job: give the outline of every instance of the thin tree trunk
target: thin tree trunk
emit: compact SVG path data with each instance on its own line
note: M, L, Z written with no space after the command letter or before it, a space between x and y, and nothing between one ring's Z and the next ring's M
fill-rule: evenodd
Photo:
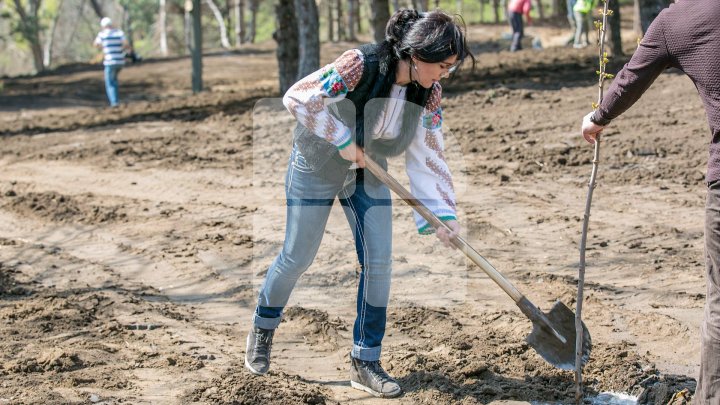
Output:
M20 0L13 0L16 10L20 17L20 32L24 39L29 42L33 58L34 65L37 72L44 71L43 54L43 49L40 37L40 30L38 14L41 4L41 0L31 0L29 3L29 9L27 11Z
M192 0L193 43L192 62L192 85L193 93L197 93L201 92L203 87L202 76L202 34L201 11L201 0Z
M123 24L123 30L125 34L126 39L131 49L134 49L134 37L132 23L132 18L127 5L122 5L123 14L122 18Z
M634 29L637 34L641 36L645 33L649 26L661 10L669 6L671 0L635 0L634 5Z
M101 19L101 18L105 17L105 15L102 8L98 2L98 0L90 0L90 3L97 17Z
M552 0L552 16L558 18L562 16L566 15L565 5L566 3L565 1L557 0Z
M298 41L299 36L297 22L295 14L294 0L279 0L275 7L276 21L276 30L273 34L274 39L278 45L276 50L279 72L279 77L280 93L283 94L294 84L298 75L298 54L299 50Z
M320 48L319 41L319 20L317 6L314 0L294 0L295 9L298 20L299 46L298 80L310 74L319 68L319 52Z
M44 68L49 68L52 63L52 52L54 41L55 33L60 15L63 2L63 0L59 0L58 3L56 12L51 22L51 25L46 35L43 56L43 64Z
M388 0L372 0L371 14L371 18L375 42L378 43L382 42L385 38L385 28L390 17Z
M494 20L495 24L496 24L500 23L500 12L499 14L500 1L498 0L492 0L492 4L494 13Z
M460 15L462 15L463 9L463 1L461 0L456 0L456 13ZM439 1L437 0L435 2L435 8L439 8Z
M398 11L400 8L399 0L393 0L392 3L394 12Z
M346 35L343 16L342 0L336 0L336 18L337 24L338 40L343 41L346 39Z
M624 55L622 48L621 27L621 18L619 2L618 0L609 0L608 6L609 10L612 10L612 15L608 17L608 27L610 31L609 40L609 45L612 55L616 57Z
M244 0L235 0L234 6L235 22L235 42L236 46L243 44L245 40L245 32L244 9L245 4Z
M166 4L166 0L159 0L159 9L158 22L160 34L160 52L162 56L168 56L167 33L167 19Z
M255 42L257 22L257 17L259 6L260 0L249 0L250 16L250 21L249 25L248 30L247 42L253 43Z
M193 51L192 42L192 17L191 13L192 9L192 3L185 3L191 7L185 7L184 18L184 29L185 43L188 54L192 55Z
M480 0L480 20L479 18L480 23L484 23L485 21L484 15L486 6L489 0Z
M333 11L333 0L325 0L325 4L327 8L327 18L328 38L328 42L335 42Z
M539 20L543 20L544 18L544 11L543 7L542 0L536 0L537 7L538 13L538 18Z
M362 23L362 13L361 15L362 9L362 5L361 0L355 0L357 5L356 10L356 16L355 20L357 25L356 26L356 32L359 34L363 32L362 26L361 21Z
M357 40L355 32L355 21L356 15L355 4L356 0L348 0L348 14L347 18L348 36L348 41L355 41Z
M223 16L219 9L213 0L205 0L214 16L219 26L220 35L221 41L221 46L226 49L229 49L231 46L228 39L227 34L227 30Z

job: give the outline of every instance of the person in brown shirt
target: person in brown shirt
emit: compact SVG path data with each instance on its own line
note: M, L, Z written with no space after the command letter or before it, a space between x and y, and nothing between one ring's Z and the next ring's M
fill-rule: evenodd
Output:
M678 0L668 8L664 9L652 23L631 59L617 75L598 109L585 116L582 126L582 134L588 142L593 143L604 127L634 104L664 70L670 67L677 68L689 76L697 88L705 107L711 134L706 179L708 190L705 215L705 239L707 292L703 323L701 327L701 359L698 383L693 404L720 405L720 2L716 0Z

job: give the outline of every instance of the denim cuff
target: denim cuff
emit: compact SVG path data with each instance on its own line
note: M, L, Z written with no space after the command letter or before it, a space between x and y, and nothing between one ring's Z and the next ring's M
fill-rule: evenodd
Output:
M253 322L254 326L264 329L276 329L279 325L281 321L282 317L272 318L265 318L258 315L254 314L253 318Z
M366 361L376 361L380 360L381 350L381 346L369 348L362 347L357 345L353 345L353 348L351 352L351 356L359 360Z

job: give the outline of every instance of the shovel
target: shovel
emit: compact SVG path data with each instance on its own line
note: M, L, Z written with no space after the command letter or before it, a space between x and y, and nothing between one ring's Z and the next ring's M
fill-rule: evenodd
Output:
M533 329L526 339L527 343L544 359L553 366L566 370L574 370L576 357L575 346L576 334L574 313L564 304L558 300L547 315L531 302L512 284L483 257L460 236L457 236L450 241L478 266L511 297L521 311L533 323ZM438 229L442 227L449 228L419 200L415 197L366 154L365 159L366 168L400 197L434 227ZM585 364L589 358L591 347L591 340L589 332L583 322L583 337L582 363Z

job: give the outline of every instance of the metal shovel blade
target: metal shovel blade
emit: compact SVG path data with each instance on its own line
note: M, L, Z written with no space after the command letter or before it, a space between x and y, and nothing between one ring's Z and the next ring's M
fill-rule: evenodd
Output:
M530 304L534 310L518 303L522 311L529 317L533 324L533 329L526 339L527 343L544 359L557 368L568 370L575 370L576 343L575 314L566 305L558 300L548 314L543 313L536 307L527 301L523 304ZM582 365L586 364L589 359L592 344L589 332L583 322L583 340ZM564 338L564 343L560 338Z

